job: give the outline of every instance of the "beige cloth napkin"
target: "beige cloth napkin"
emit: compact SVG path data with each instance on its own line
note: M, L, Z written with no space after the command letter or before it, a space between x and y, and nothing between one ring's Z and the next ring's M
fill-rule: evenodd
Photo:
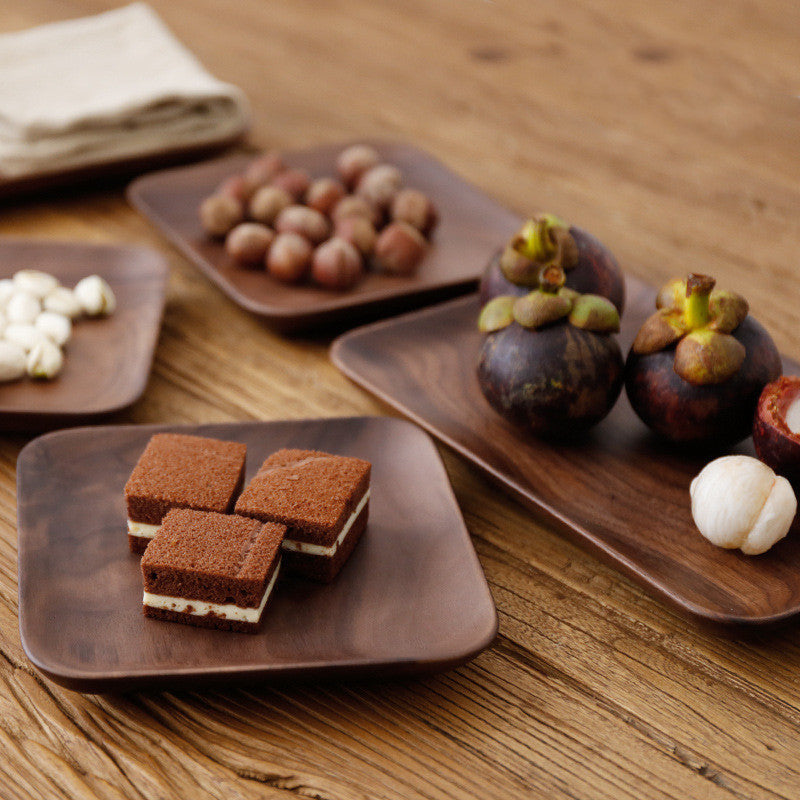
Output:
M151 8L141 2L95 16L45 25L22 32L0 35L0 174L8 178L98 164L174 148L210 144L242 132L248 124L248 105L241 91L212 77L167 29Z

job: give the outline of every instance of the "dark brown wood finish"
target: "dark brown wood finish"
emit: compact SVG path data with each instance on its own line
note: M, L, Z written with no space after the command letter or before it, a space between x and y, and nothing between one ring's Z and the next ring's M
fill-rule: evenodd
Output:
M487 404L478 386L475 371L481 337L475 325L479 308L477 295L352 331L333 342L332 361L353 380L418 423L460 453L527 506L557 523L563 530L645 586L684 611L711 622L750 625L776 622L800 614L800 522L788 537L763 556L751 557L714 547L701 537L691 519L688 483L709 459L721 453L692 453L656 440L634 413L623 393L611 414L578 443L557 443L535 438L511 426ZM626 354L638 328L654 307L655 290L635 278L627 279L627 305L619 341ZM734 451L753 454L749 439ZM783 365L786 372L797 372L797 365L788 361Z
M30 660L54 681L87 692L182 684L193 687L204 681L428 673L460 664L488 646L496 635L497 619L493 602L435 445L422 430L404 421L372 417L240 423L180 427L124 426L86 428L52 433L36 439L23 450L18 461L19 611L21 641ZM142 584L138 557L128 552L122 487L152 433L166 429L245 442L248 446L247 475L251 477L268 454L282 447L310 448L366 458L373 463L369 526L338 578L328 586L286 577L279 581L256 636L187 627L143 618L141 607Z
M372 142L384 159L402 169L405 184L426 191L440 210L440 220L432 238L431 245L415 275L407 277L370 273L352 290L337 292L309 285L285 285L269 277L263 270L240 267L226 254L221 242L212 240L203 233L198 217L198 206L224 178L241 170L253 156L238 155L204 164L164 171L135 180L128 189L128 200L161 229L171 242L233 300L251 312L264 316L275 328L288 331L330 324L350 324L366 317L378 317L468 291L474 286L488 258L514 230L519 218L488 196L460 178L434 158L409 145ZM313 178L333 174L335 157L350 142L286 153L287 164L308 170Z
M65 348L65 363L62 373L52 381L35 381L28 378L0 385L0 430L38 430L82 423L96 417L112 414L134 403L142 394L146 386L163 313L167 266L161 254L147 248L50 241L0 239L0 277L9 277L19 270L29 268L42 270L54 275L65 285L71 287L87 275L98 274L108 281L115 294L118 306L111 316L100 318L83 318L73 324L73 335Z

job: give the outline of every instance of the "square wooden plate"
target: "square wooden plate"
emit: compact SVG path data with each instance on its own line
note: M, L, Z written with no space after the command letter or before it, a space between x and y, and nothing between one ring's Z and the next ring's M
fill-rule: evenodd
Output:
M37 668L57 682L79 691L94 692L179 684L195 688L200 682L424 673L450 668L476 655L493 641L498 623L494 604L436 448L426 433L408 422L387 418L368 417L192 426L116 426L76 429L46 434L27 445L18 460L19 604L20 632L24 650ZM143 617L140 558L128 551L123 486L152 433L169 430L246 442L248 478L252 477L265 457L281 447L307 448L366 458L374 464L368 529L337 579L327 586L289 577L280 579L265 611L260 632L254 635L202 629Z
M86 275L97 274L109 282L117 301L117 309L109 317L82 318L73 324L73 334L65 349L64 369L53 381L37 381L27 378L14 382L0 384L0 430L39 430L81 423L117 412L135 402L146 387L163 312L167 266L161 255L151 250L139 247L62 242L3 239L0 243L0 278L10 277L18 270L28 268L42 270L55 276L70 288Z
M478 386L476 368L482 336L476 329L479 303L476 295L352 331L333 342L332 360L350 378L451 446L517 499L548 518L578 542L684 612L714 623L757 625L785 620L800 613L800 522L786 538L765 554L754 558L711 546L696 530L690 514L689 483L713 455L691 454L658 441L632 411L624 392L610 414L579 443L560 444L534 438L514 428L489 406ZM636 279L627 279L627 301L619 340L626 354L639 327L654 308L655 289ZM753 454L749 439L734 451ZM784 372L797 373L797 365L785 360Z
M179 250L236 303L267 320L274 327L286 331L332 324L350 325L367 317L383 316L471 290L496 246L513 232L519 219L485 194L461 179L434 158L409 145L372 142L384 159L402 169L405 185L427 192L439 209L440 219L428 251L414 277L400 277L371 272L351 290L338 292L309 285L285 285L269 277L263 270L238 267L225 252L221 243L206 236L198 219L198 206L226 177L242 170L254 156L241 155L192 166L162 171L135 180L128 189L129 202L156 225ZM307 170L314 178L334 174L335 157L348 143L286 153L287 164Z

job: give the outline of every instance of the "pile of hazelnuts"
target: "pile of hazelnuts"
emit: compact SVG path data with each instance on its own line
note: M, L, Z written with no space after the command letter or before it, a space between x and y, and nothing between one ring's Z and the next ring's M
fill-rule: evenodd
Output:
M362 278L367 268L393 275L413 275L428 247L428 239L437 221L437 212L427 195L413 188L403 188L401 171L395 166L382 162L377 150L367 145L354 145L343 150L336 160L337 177L324 177L313 180L305 170L287 167L279 153L269 152L253 160L242 173L229 177L200 205L200 218L206 233L215 238L225 238L226 252L241 266L266 268L267 273L281 282L296 283L309 279L324 288L349 289Z

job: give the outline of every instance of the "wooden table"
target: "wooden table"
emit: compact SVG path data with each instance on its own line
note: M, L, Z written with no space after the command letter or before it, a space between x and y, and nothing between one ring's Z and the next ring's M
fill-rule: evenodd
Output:
M201 798L579 798L587 800L800 797L800 640L796 626L738 641L700 629L558 536L447 451L442 453L499 610L501 632L493 648L454 672L419 681L242 688L213 692L91 697L64 690L37 675L22 652L17 625L14 462L25 438L2 437L0 458L0 797ZM153 0L166 22L214 73L241 86L253 101L255 146L289 147L370 136L410 140L520 213L545 207L594 232L614 249L625 269L654 283L690 268L713 273L721 283L745 292L784 352L799 356L800 106L800 5L789 0L664 2L485 3L472 0L385 2ZM125 203L121 185L9 206L0 216L0 234L148 244L166 254L172 269L165 320L147 393L125 417L132 422L188 422L389 413L339 374L327 358L327 339L279 337L220 294ZM106 9L105 0L8 0L0 6L0 30L11 30Z

